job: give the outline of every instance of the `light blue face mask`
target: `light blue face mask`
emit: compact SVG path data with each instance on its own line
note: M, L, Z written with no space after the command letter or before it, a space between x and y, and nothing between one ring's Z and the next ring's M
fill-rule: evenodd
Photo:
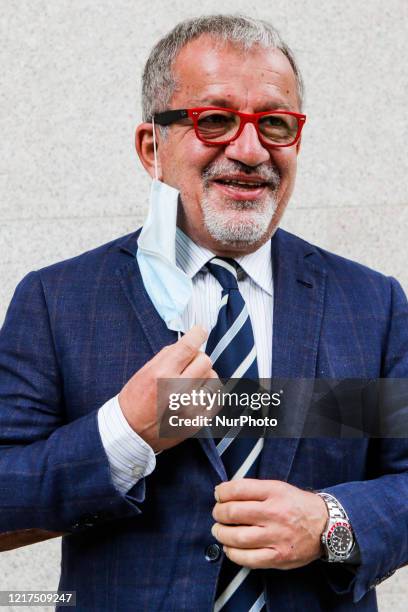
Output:
M155 165L155 178L152 182L150 194L149 211L138 241L137 259L145 288L155 308L170 330L181 332L185 330L181 318L186 306L192 295L192 280L176 265L175 246L175 238L177 223L177 214L179 191L172 187L158 180L156 148L154 131L155 127L153 122Z

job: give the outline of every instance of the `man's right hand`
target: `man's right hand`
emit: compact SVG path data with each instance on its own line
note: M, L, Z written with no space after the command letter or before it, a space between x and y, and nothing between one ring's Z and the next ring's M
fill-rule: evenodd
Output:
M175 343L165 347L132 376L120 392L119 397L119 403L125 417L133 430L152 447L155 452L174 446L183 441L184 437L171 438L159 436L160 421L168 405L160 405L160 399L157 392L157 380L162 379L200 379L204 381L210 379L219 379L216 373L212 368L211 358L199 349L209 335L201 326L194 326L179 340ZM183 392L190 390L184 386ZM194 432L191 428L190 436Z

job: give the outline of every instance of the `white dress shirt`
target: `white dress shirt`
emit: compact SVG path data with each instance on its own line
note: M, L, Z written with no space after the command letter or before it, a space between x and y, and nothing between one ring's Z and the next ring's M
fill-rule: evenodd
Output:
M238 285L247 306L252 325L257 355L259 378L270 378L272 366L273 285L271 249L270 239L255 252L235 258L242 268L238 275ZM154 470L156 463L154 451L129 425L121 410L117 396L103 404L98 413L98 425L102 441L110 463L112 479L116 487L124 494L137 483L139 479L149 475ZM216 325L218 309L221 298L221 286L212 274L202 268L215 255L211 251L197 245L185 234L178 227L175 238L176 263L192 280L193 290L192 297L183 314L182 319L185 332L197 323L209 331Z

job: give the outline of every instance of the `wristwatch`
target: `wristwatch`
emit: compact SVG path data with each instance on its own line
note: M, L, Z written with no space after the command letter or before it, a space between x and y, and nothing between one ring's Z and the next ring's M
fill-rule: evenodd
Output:
M354 534L347 515L344 509L338 500L330 494L323 492L316 493L323 499L327 507L329 515L328 521L322 534L321 539L325 552L323 559L328 562L345 562L352 556L355 543Z

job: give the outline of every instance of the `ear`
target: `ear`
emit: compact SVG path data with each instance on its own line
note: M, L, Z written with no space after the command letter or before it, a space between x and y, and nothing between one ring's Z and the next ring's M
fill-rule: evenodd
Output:
M135 145L138 156L142 164L151 177L155 178L154 163L153 129L152 123L144 122L137 127L135 135ZM160 181L162 177L159 150L158 152L159 144L159 140L157 137L157 130L156 132L156 140L157 162L158 177Z

